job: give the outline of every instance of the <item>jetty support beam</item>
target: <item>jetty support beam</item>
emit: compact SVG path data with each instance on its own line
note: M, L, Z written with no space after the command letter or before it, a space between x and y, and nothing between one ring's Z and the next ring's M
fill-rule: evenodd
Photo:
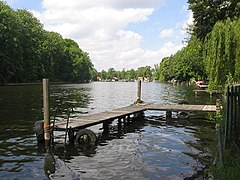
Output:
M109 133L109 126L110 122L106 121L107 122L103 122L103 133Z
M172 112L170 111L166 111L166 116L167 120L168 118L172 118Z

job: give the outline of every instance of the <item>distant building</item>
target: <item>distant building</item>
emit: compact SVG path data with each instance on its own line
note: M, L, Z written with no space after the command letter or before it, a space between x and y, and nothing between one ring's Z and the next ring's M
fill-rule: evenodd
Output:
M153 80L148 77L138 77L137 80L139 80L139 79L144 82L149 82Z
M118 81L118 78L117 77L113 77L112 80L113 81Z

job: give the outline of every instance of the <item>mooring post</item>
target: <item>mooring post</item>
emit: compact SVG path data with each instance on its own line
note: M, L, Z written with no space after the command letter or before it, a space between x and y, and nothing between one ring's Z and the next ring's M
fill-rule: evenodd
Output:
M137 100L141 100L141 81L142 80L138 79L138 89Z
M136 104L144 102L141 100L141 80L142 79L138 78L138 88L137 95L137 99L135 103Z
M43 102L44 118L44 135L45 145L49 145L50 139L50 115L49 111L50 113L49 102L49 79L43 79Z
M222 100L218 99L216 101L216 110L218 113L221 109L221 101Z

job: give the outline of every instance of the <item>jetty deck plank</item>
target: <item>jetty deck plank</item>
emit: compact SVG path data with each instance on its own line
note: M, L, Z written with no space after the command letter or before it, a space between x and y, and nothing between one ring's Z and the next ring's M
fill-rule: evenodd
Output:
M220 94L223 92L220 90L213 90L210 92L206 89L197 89L192 91L196 92L194 93L204 92L209 93L213 93Z
M125 107L115 109L108 111L90 115L72 118L70 118L69 122L68 127L75 128L83 128L102 123L107 121L116 119L128 116L136 113L141 112L148 110L169 111L191 111L212 112L216 112L216 106L214 105L195 105L175 104L143 104L141 105L132 105ZM57 129L61 130L66 129L66 122L56 122L55 125L55 129Z
M216 106L214 105L194 105L178 104L171 105L169 104L170 105L160 104L151 104L147 106L147 109L150 110L154 110L171 111L194 111L211 112L216 112Z

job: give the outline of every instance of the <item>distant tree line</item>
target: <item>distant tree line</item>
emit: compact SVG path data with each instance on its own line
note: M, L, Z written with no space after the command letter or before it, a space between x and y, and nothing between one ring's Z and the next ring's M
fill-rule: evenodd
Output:
M62 81L83 82L91 80L91 73L93 70L93 65L87 53L81 50L76 42L70 39L65 39L59 34L55 32L50 32L43 29L43 26L38 19L34 17L31 13L26 10L13 10L4 2L0 1L0 84L11 83L34 82L40 80L44 77L48 77L53 81Z
M143 77L150 80L153 78L154 70L150 66L146 66L144 67L140 67L136 70L132 69L128 70L123 69L122 71L118 71L113 68L109 68L108 71L103 70L100 72L94 71L96 72L91 74L93 74L93 80L97 80L99 78L102 80L109 80L115 78L116 78L119 80L134 80L138 78L139 77Z
M214 89L218 85L224 85L227 83L238 82L240 79L240 36L239 32L240 26L240 2L237 0L228 0L224 1L220 0L212 0L208 1L196 0L188 0L189 8L193 11L194 21L193 26L188 29L191 36L188 41L188 45L174 55L164 58L158 66L157 64L157 70L155 74L155 78L164 81L175 79L179 81L189 81L192 79L198 80L202 79L208 81L210 85L210 89Z

